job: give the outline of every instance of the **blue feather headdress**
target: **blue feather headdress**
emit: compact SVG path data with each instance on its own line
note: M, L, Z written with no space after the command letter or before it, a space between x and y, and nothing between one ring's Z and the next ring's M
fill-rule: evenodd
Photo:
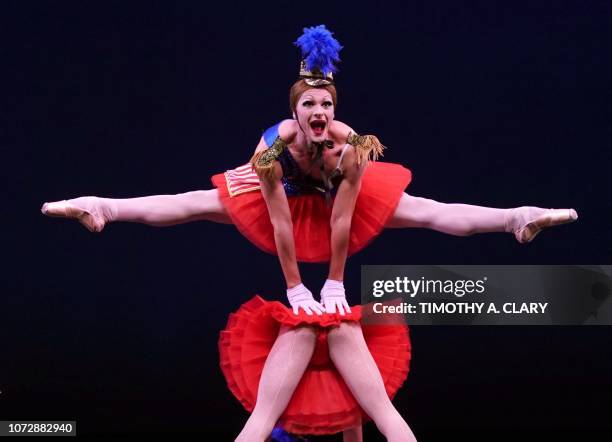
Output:
M333 75L337 70L334 62L340 61L339 52L342 48L338 41L333 37L331 32L326 29L325 25L320 25L309 28L304 28L304 32L297 40L294 44L301 49L303 59L300 68L300 78L303 78L309 85L314 86L329 84L333 84Z

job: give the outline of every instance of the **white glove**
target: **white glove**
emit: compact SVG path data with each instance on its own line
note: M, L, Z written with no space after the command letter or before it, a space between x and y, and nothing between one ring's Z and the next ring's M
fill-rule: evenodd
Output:
M302 308L308 315L312 315L312 311L321 316L324 310L322 305L314 299L312 294L301 282L300 284L287 290L287 297L295 315L297 315L300 308Z
M327 279L321 291L321 303L324 305L326 313L336 313L336 307L341 315L345 315L345 311L351 314L351 310L346 300L344 285L342 281L339 281Z

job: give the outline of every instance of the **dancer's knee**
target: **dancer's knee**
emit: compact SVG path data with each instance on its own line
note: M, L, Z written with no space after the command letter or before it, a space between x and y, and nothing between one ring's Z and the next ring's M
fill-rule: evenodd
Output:
M455 216L434 225L431 227L436 230L451 234L455 236L459 236L464 237L471 236L477 233L477 229L473 222L467 217Z
M469 216L465 209L466 205L451 203L444 203L430 199L418 197L410 197L412 202L412 211L411 216L415 225L420 227L434 230L457 236L471 236L478 232L477 227L474 223L473 217Z

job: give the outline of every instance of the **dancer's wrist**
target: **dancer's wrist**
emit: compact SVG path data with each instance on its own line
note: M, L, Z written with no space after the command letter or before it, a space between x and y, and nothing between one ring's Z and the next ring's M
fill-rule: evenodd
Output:
M325 282L323 287L321 291L321 300L324 305L326 299L337 298L346 299L344 286L343 281L334 280L328 278Z
M336 313L337 310L342 316L347 312L352 312L346 300L346 296L343 281L336 280L328 278L321 290L321 302L325 308L327 313Z
M298 314L300 307L309 315L311 315L313 311L320 316L323 313L324 309L314 298L311 292L301 283L291 288L288 288L286 292L288 300L293 309L294 314Z
M292 287L288 287L286 291L289 298L296 297L308 292L309 293L311 292L305 287L303 283L299 282L301 283L295 285Z
M343 280L328 277L325 282L323 288L337 289L341 289L344 290L344 287Z

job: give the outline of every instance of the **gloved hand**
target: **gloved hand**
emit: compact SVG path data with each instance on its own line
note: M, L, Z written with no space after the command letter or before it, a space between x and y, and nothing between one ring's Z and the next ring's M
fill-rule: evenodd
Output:
M301 282L300 284L287 290L287 297L291 306L292 306L294 314L298 314L300 307L309 315L312 315L312 311L321 316L324 310L322 305L314 299L312 294Z
M342 281L339 281L327 279L321 291L321 302L325 308L326 313L335 313L337 308L340 315L345 315L345 311L351 314L351 310L346 300L344 285Z

